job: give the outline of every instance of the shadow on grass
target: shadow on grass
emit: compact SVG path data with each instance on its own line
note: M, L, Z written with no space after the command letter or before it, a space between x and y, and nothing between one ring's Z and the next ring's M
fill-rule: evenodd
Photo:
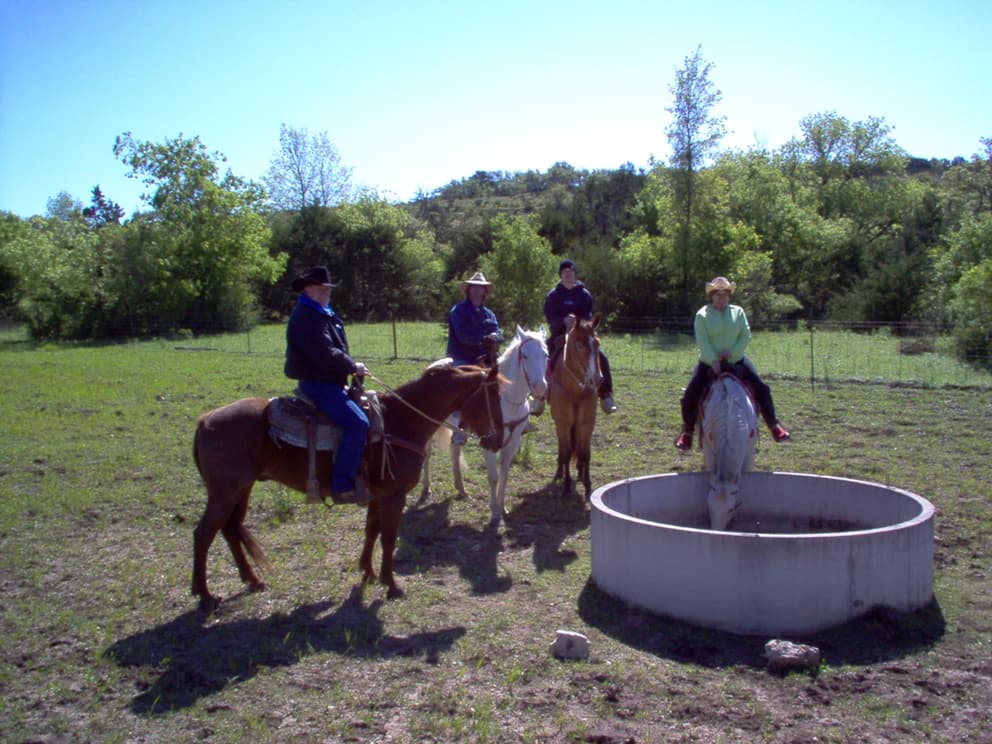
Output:
M505 592L511 588L513 580L498 573L497 559L502 547L499 536L495 531L475 528L464 524L452 524L450 520L451 498L440 502L410 505L404 513L400 525L399 540L395 556L395 573L405 575L422 572L436 566L457 565L460 576L471 584L473 594L484 595Z
M538 491L521 494L522 498L506 517L506 537L516 549L532 547L534 564L538 572L549 570L561 571L577 558L576 551L562 547L566 539L587 529L590 523L590 514L585 497L580 495L562 497L560 484L551 483Z
M202 698L255 677L260 668L288 666L313 653L329 653L374 659L421 656L429 663L436 663L441 653L451 648L466 632L464 627L454 627L404 636L385 635L378 613L383 600L375 600L367 606L363 605L360 587L355 587L348 598L334 610L334 602L326 601L303 605L290 614L278 614L265 618L250 618L204 625L202 613L188 612L169 622L117 641L103 653L122 667L147 667L162 671L158 677L132 701L131 709L136 714L154 716L189 707Z
M578 599L578 612L585 622L627 646L670 660L712 668L740 665L760 668L765 666L764 645L771 636L746 636L702 628L671 618L660 616L632 607L600 590L590 578ZM930 604L916 611L905 613L879 607L858 618L831 629L807 636L784 636L788 640L810 644L820 648L824 662L829 666L864 665L888 661L924 651L935 645L945 633L945 620L935 598Z

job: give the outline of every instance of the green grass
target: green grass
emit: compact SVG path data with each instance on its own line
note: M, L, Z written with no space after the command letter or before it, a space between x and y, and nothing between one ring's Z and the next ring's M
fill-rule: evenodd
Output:
M194 341L217 351L176 350L187 343L161 340L121 344L36 345L8 330L0 336L0 645L0 740L127 741L359 740L536 742L597 740L676 741L979 741L992 726L992 608L987 597L992 558L992 393L988 387L959 388L943 375L924 385L843 383L840 372L811 386L803 374L772 379L777 406L795 441L779 447L762 438L757 467L865 478L904 487L930 499L938 508L934 607L909 616L874 615L810 639L825 651L821 674L778 677L761 669L761 640L707 631L626 608L590 583L589 509L550 486L556 450L547 414L511 473L509 525L499 537L487 531L486 477L478 449L468 448L467 500L455 500L446 462L435 462L434 497L423 503L411 493L401 529L396 571L407 598L388 602L383 587L357 587L363 511L305 507L303 496L271 483L257 486L247 520L272 560L268 591L245 596L224 541L215 542L207 567L213 589L228 599L208 622L197 616L189 592L192 532L206 500L189 452L197 415L243 395L280 395L292 387L282 375L281 327L253 331L249 354L242 334ZM674 450L679 396L694 354L687 340L659 338L649 364L614 363L620 415L598 420L591 468L595 485L640 474L698 469L702 457ZM370 349L373 373L391 387L414 377L444 348L441 328L417 323L403 337L424 333L414 361L392 360L391 335L377 347L361 325L350 333L354 349ZM754 358L767 371L803 352L803 333L755 335ZM588 634L594 651L588 664L562 664L547 653L557 627ZM857 376L866 341L881 350L889 339L836 334ZM652 339L607 337L612 360Z

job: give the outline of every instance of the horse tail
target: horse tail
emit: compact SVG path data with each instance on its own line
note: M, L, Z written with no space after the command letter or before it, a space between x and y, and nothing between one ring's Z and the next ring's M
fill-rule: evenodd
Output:
M237 526L237 537L256 566L264 570L268 570L271 565L265 552L247 526L242 523Z

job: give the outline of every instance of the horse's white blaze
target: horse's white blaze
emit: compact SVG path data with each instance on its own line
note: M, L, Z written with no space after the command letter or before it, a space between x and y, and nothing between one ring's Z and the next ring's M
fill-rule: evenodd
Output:
M498 454L485 450L490 494L491 526L498 526L505 514L505 496L510 465L519 448L524 427L529 417L528 396L543 398L547 396L548 388L546 373L548 354L543 331L526 331L518 326L514 338L498 359L500 374L507 380L500 392L504 429L503 446ZM462 475L463 460L461 446L453 441L450 447L455 488L462 497L466 496ZM424 466L422 499L429 495L429 449Z
M739 485L741 473L753 468L757 430L757 422L755 408L743 385L734 376L724 375L712 385L703 410L702 432L705 467L712 472L710 487L707 499L711 529L722 530L728 526L735 510L739 505Z

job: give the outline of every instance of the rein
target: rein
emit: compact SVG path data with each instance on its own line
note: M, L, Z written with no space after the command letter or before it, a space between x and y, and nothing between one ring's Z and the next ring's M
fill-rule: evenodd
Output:
M584 379L580 379L568 365L567 353L569 344L568 342L571 330L566 336L562 349L561 367L567 372L573 381L579 388L580 393L583 393L592 386L588 369L589 365L585 365L584 371L585 371Z
M467 436L463 429L450 424L446 421L442 421L432 417L415 406L400 395L392 388L383 381L370 373L369 377L395 396L400 401L405 405L423 418L435 424L439 427L444 427L449 429L453 432L460 432ZM479 439L495 432L495 423L493 419L491 408L489 404L489 395L488 388L499 383L486 381L470 395L465 399L468 401L482 390L485 389L486 395L486 408L489 418L490 430ZM424 454L421 448L419 453Z

